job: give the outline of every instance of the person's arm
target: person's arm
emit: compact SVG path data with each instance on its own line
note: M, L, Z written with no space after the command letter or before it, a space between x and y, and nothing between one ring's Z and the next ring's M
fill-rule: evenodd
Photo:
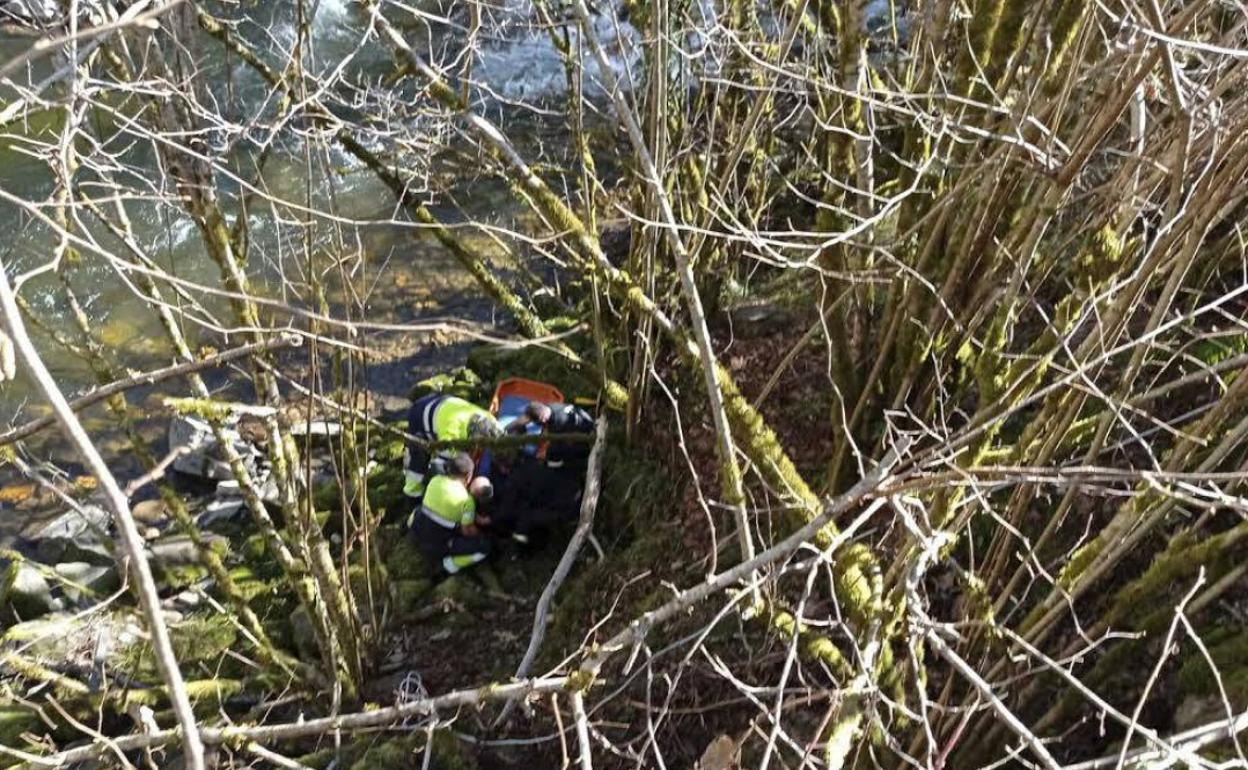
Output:
M466 535L472 536L480 534L482 527L488 527L491 523L490 517L478 510L478 504L475 499L471 499L464 504L463 510L461 513L461 524L460 529Z
M479 533L478 522L475 510L475 502L469 499L464 505L460 513L460 529L463 534L470 536L475 535Z

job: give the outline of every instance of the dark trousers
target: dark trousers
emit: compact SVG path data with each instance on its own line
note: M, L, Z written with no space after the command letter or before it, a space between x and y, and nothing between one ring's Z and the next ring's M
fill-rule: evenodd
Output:
M514 465L497 499L495 521L503 528L526 537L549 529L563 522L578 518L585 467L579 464L553 469L536 460L526 458Z
M407 432L412 435L427 440L436 440L433 422L433 416L438 404L446 397L440 394L430 394L414 401L408 411L408 419ZM409 465L413 470L422 470L428 465L429 455L424 447L408 441L407 447L411 458Z
M457 528L446 528L435 522L425 514L417 512L412 529L412 534L422 555L435 573L439 568L451 573L484 559L489 555L492 545L490 539L481 535L466 536Z
M405 493L412 497L419 497L423 492L425 476L429 474L431 455L424 445L407 440L405 444ZM436 440L433 425L433 415L437 406L445 396L433 394L416 400L409 409L407 430L409 434L428 441Z

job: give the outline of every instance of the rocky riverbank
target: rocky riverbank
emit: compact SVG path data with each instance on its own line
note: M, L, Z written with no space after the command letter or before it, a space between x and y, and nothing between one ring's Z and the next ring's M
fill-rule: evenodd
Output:
M75 718L102 713L106 732L133 731L135 722L165 726L174 723L146 641L145 627L125 588L126 579L117 562L108 514L92 500L90 484L80 483L77 495L62 498L63 511L24 532L14 547L4 551L4 580L0 590L0 682L32 697L0 710L0 743L27 751L37 749L42 735L67 740L76 733L65 720L34 708L42 691L53 692ZM401 491L402 441L383 426L400 424L393 413L368 430L367 508L380 519L369 546L356 548L343 572L374 650L359 696L379 704L489 681L507 681L523 654L533 622L533 609L560 556L565 540L559 536L531 553L506 552L487 567L434 584L401 527L408 505ZM290 684L271 668L257 666L251 639L227 610L228 601L195 547L160 501L150 500L135 504L177 654L197 709L207 721L222 713L248 719ZM277 648L297 662L320 665L309 622L256 529L211 437L194 418L179 418L168 426L170 449L184 448L172 466L203 540L228 569L230 579L245 596ZM442 390L486 402L496 380L522 374L552 381L571 395L593 396L596 384L558 358L535 347L512 350L481 347L471 352L466 365L420 382L411 395ZM299 438L308 447L317 516L334 546L341 543L344 499L336 472L341 424L321 414ZM407 766L382 761L406 756L423 747L426 735L371 736L329 756L315 752L301 760L307 766L365 767ZM596 576L585 584L574 578L565 588L566 606L580 619L607 585L597 565L578 569ZM266 477L260 434L240 419L228 436L257 479ZM437 737L434 749L454 767L475 767L474 755L459 742ZM569 646L557 615L546 645L555 660ZM611 539L627 538L628 516L602 511ZM633 484L613 474L605 481L617 501L634 498ZM282 699L270 714L316 707L295 697L287 706Z

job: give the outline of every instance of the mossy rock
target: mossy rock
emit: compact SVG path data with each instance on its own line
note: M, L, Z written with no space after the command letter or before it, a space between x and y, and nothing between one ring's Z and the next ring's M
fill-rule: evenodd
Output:
M241 552L244 558L249 562L253 564L260 562L266 558L267 548L264 535L258 532L247 537L243 542L241 548Z
M171 592L176 592L201 583L209 577L209 571L200 564L170 566L156 570L155 578L162 591Z
M229 650L233 648L238 638L238 632L233 622L225 615L213 613L193 616L170 626L169 633L175 656L179 662L185 665L200 662L214 664Z
M392 616L395 620L400 622L411 619L418 614L418 610L425 606L425 600L433 586L432 579L419 579L391 581L389 588Z
M277 591L280 581L265 578L260 576L250 566L242 566L230 570L230 575L239 594L250 603L259 600L270 598Z
M414 542L399 526L389 526L382 529L379 533L381 541L387 544L384 561L388 576L394 581L427 579L432 571Z
M449 577L440 582L433 588L431 596L435 600L452 603L466 607L478 607L487 601L486 590L479 581L473 579L466 571Z
M366 606L371 592L374 596L379 591L384 591L389 582L388 571L383 563L375 563L370 570L366 570L364 565L359 563L352 563L348 568L348 584L353 595L361 606ZM370 578L372 590L370 592Z
M320 662L320 652L317 641L315 628L308 612L304 607L298 606L289 615L287 625L290 631L290 639L299 658L309 662Z
M485 380L494 383L510 377L522 377L548 383L560 389L569 400L581 397L594 398L599 391L600 383L587 367L575 364L559 353L544 347L532 345L517 348L484 345L472 348L467 357L469 366Z
M312 491L312 501L315 510L331 510L341 503L341 491L340 486L336 480L327 480L318 483Z
M389 433L382 433L371 450L371 458L379 463L390 464L397 464L402 461L406 444L402 438ZM396 422L391 426L397 429L406 431L406 423Z
M409 768L426 766L424 762L425 737L422 732L409 737L375 744L364 752L362 756L350 766L350 770L405 770ZM427 765L431 770L476 770L478 764L463 748L459 741L448 732L440 731L435 733L429 748L432 754Z
M1233 708L1238 711L1248 706L1248 632L1241 628L1222 628L1205 634L1203 641L1222 679L1222 683ZM1220 696L1217 680L1203 653L1193 647L1184 660L1178 674L1178 681L1181 692L1187 695L1204 696Z
M370 508L375 511L385 511L387 521L398 521L405 518L411 507L410 499L404 493L405 480L403 471L397 460L394 464L377 466L369 476L367 493Z
M466 574L486 592L497 594L505 594L504 584L492 563L486 562L471 567Z
M75 627L75 622L72 616L66 613L60 613L41 618L26 621L9 626L0 637L0 642L21 644L43 639L53 639L67 635Z
M0 745L21 750L29 750L33 747L20 736L26 733L38 735L44 732L44 725L34 711L18 706L0 706ZM6 766L13 763L13 759L6 757L0 757L0 767Z
M474 370L466 367L458 367L448 372L438 374L416 383L409 392L409 398L413 401L428 395L435 394L451 395L471 401L476 401L488 395L485 385Z
M6 623L39 617L55 609L56 600L52 598L51 587L40 568L21 561L15 561L8 566L0 580L0 628Z
M226 651L232 649L238 638L238 632L230 619L225 615L210 612L181 620L168 626L168 635L173 646L173 655L184 667L199 663L206 664L225 679L241 667L236 661L226 658ZM156 668L156 661L149 644L133 644L122 650L116 650L116 660L110 662L112 668L122 670L138 679L148 681L160 681L160 672Z

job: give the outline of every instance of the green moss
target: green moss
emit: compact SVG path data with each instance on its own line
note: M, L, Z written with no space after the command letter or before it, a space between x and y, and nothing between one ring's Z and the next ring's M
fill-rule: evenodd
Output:
M239 693L243 690L243 683L235 679L214 678L202 680L191 680L185 682L186 693L194 706L197 716L207 716L219 712L223 700ZM155 708L167 706L169 702L166 689L160 686L148 689L135 689L126 691L121 697L121 709L131 705L144 705Z
M402 438L386 432L381 437L372 448L372 457L379 463L398 463L402 461L404 455L405 443ZM405 430L406 426L397 425L393 427Z
M434 587L431 595L433 599L450 602L468 607L481 605L486 600L486 592L480 584L472 579L467 573L460 573L443 580Z
M484 383L474 370L466 367L458 367L448 372L441 373L416 383L409 393L409 399L414 400L435 393L456 396L471 401L480 401L488 397Z
M407 536L401 528L396 526L388 526L379 531L380 541L386 545L383 560L391 581L416 580L428 578L430 573L430 567L425 561L413 539Z
M17 706L0 706L0 745L26 750L30 750L30 745L21 736L26 733L31 733L37 735L43 732L43 725L37 714L32 710ZM0 757L0 767L10 763L8 758Z
M560 389L568 400L578 398L596 398L600 388L600 379L591 366L572 361L557 351L534 345L512 348L493 345L483 345L472 349L468 355L468 366L488 383L494 383L510 377L521 377L548 383ZM482 403L489 397L489 393L481 395Z
M0 641L19 644L47 638L52 638L67 633L72 630L72 622L63 614L54 616L30 620L12 625L0 637Z
M1079 274L1078 279L1082 288L1091 289L1103 283L1115 274L1120 267L1123 250L1123 244L1121 239L1113 228L1107 225L1088 235L1075 264Z
M842 551L837 561L837 568L834 573L838 601L853 622L861 625L881 613L883 589L881 572L869 548L860 543L855 543Z
M1238 712L1248 706L1248 631L1242 628L1222 628L1206 634L1203 639L1233 709ZM1177 676L1180 689L1184 694L1221 697L1217 679L1206 657L1192 644L1188 650Z
M263 560L266 556L267 548L265 540L265 536L258 532L247 537L244 541L241 550L244 557L248 562L255 563Z
M829 730L825 745L825 764L831 768L843 768L862 731L863 715L861 705L861 696L851 695L845 698Z
M208 422L224 422L234 414L231 405L206 398L171 398L164 398L164 405L179 414L197 417Z
M318 482L312 491L312 500L314 508L318 510L328 509L332 509L338 506L341 501L341 487L335 479Z
M238 637L237 629L231 620L223 614L195 615L170 627L169 632L175 655L179 662L185 665L197 662L215 663L228 650L233 648Z
M391 581L389 591L393 616L397 621L402 622L412 617L418 609L425 605L423 601L433 587L432 579L408 579Z
M1248 334L1241 333L1206 339L1193 346L1192 355L1206 364L1211 366L1233 357L1248 352Z
M405 482L403 471L398 460L391 464L379 463L369 475L367 493L370 508L374 511L385 513L387 520L394 522L402 521L410 511L411 505L403 490Z
M769 425L738 390L728 370L719 365L717 372L723 393L725 410L734 437L758 470L775 490L788 490L799 505L791 512L791 525L795 527L803 525L819 511L820 507L817 497L801 476ZM818 546L826 546L832 537L829 531L816 538Z
M209 577L209 572L207 568L199 564L175 565L158 568L156 578L162 589L173 591L181 590L200 583Z
M1173 536L1164 551L1157 555L1145 573L1121 589L1114 597L1107 620L1122 618L1131 619L1133 628L1149 630L1140 625L1140 621L1159 606L1159 599L1167 598L1203 568L1210 580L1215 580L1240 563L1243 556L1242 547L1248 539L1248 524L1241 524L1225 532L1209 537L1189 529Z
M249 601L255 598L271 593L274 589L274 584L262 579L249 567L244 566L232 569L229 573L236 590L241 597Z
M1094 7L1083 0L1062 0L1053 18L1049 34L1053 47L1045 70L1046 90L1055 90L1065 72L1064 64L1066 56L1071 48L1089 8Z

